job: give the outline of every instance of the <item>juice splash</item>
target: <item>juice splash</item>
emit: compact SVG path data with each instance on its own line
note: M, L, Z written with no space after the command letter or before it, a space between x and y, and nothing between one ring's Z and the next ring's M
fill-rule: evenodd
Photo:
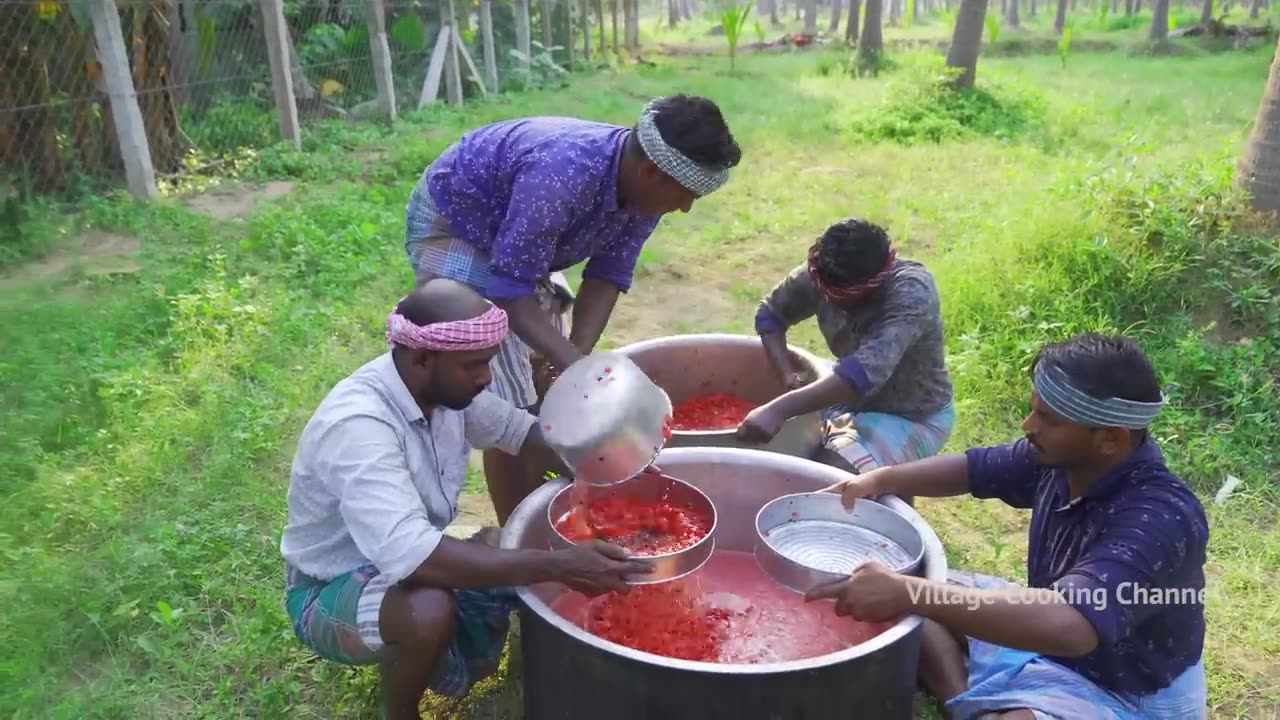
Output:
M674 582L637 586L626 594L612 593L591 599L567 589L551 602L552 609L584 630L617 644L667 657L708 662L757 664L798 660L832 653L868 641L892 625L888 623L865 623L834 615L834 603L823 601L805 603L801 595L780 586L761 571L750 553L717 549L702 570Z
M651 500L609 495L590 502L585 501L585 488L574 487L572 509L555 522L555 529L571 542L580 543L601 539L618 545L638 557L650 556L676 552L696 545L711 531L711 517L689 502L682 502L666 497Z
M732 395L721 393L712 393L695 397L674 406L672 428L679 431L712 431L736 429L750 412L758 406Z

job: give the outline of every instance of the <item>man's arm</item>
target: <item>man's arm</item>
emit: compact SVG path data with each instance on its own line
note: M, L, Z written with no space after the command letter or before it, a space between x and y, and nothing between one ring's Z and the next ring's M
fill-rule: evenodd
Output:
M969 589L941 583L931 583L919 578L905 578L910 612L934 620L955 632L1001 646L1053 656L1072 657L1088 654L1098 647L1099 637L1088 620L1080 611L1068 604L1060 594L1050 589L1019 588L1004 590L985 590Z
M619 286L606 280L584 277L579 289L574 309L569 342L583 355L591 353L606 327L621 291ZM562 369L568 366L553 362L557 369Z
M815 315L817 308L817 292L807 271L807 265L801 265L793 269L767 294L758 307L755 319L755 329L762 342L770 365L788 390L799 385L799 379L792 365L789 351L787 347L786 333L789 328Z
M1009 445L973 448L961 453L937 456L898 465L885 466L847 479L830 487L827 491L841 493L845 506L852 507L857 499L882 495L922 497L945 497L969 494L978 499L998 498L1014 508L1031 509L1040 476L1040 470L1034 460L1028 442L1024 439Z
M546 358L557 368L564 369L582 357L584 353L552 325L531 291L530 294L514 299L493 298L494 304L506 311L512 330L532 348ZM582 311L575 309L575 318Z

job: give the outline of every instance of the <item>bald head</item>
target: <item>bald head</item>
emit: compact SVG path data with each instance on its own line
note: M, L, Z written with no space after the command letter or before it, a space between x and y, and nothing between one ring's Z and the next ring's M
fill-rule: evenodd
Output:
M488 311L490 304L482 296L465 284L442 278L436 278L424 283L400 301L395 311L415 324L420 325L473 319Z

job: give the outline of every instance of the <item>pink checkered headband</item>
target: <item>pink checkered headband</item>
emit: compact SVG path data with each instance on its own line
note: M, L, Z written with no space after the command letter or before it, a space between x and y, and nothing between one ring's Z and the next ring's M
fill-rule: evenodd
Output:
M500 308L491 305L485 313L470 319L418 325L394 311L387 319L387 339L390 346L398 345L413 349L452 352L483 350L498 346L508 333L508 315Z

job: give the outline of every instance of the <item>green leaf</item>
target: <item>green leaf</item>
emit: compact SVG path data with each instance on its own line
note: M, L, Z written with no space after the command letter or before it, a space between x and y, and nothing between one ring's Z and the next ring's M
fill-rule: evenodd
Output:
M410 14L400 17L392 26L390 32L391 39L396 46L406 51L415 52L425 50L428 43L426 29L421 19L414 15Z
M139 635L134 638L136 644L147 653L155 656L159 656L159 650L149 635Z

